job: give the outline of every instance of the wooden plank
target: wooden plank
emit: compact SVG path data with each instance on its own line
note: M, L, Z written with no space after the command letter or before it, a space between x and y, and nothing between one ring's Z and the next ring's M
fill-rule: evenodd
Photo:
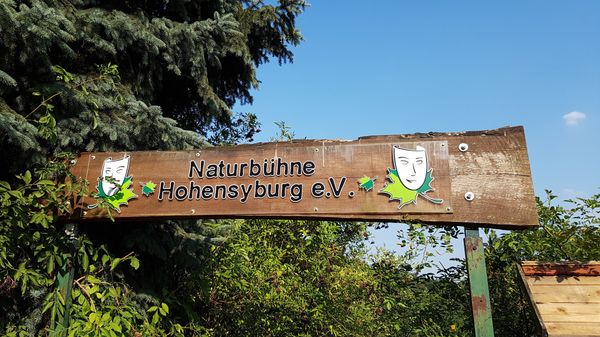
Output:
M600 303L600 285L571 285L567 287L561 286L539 285L532 288L532 295L536 303L552 303L550 302L559 303L563 302L578 303Z
M527 277L527 283L532 286L549 285L555 287L579 285L600 285L600 277L592 276L562 276L533 276Z
M306 140L281 143L270 143L201 149L192 151L168 152L82 153L72 173L91 182L90 190L94 192L96 183L106 159L130 158L128 173L133 179L133 192L139 196L120 208L122 212L112 214L118 219L229 217L288 218L345 220L398 221L410 220L442 225L450 223L501 228L525 228L537 225L537 214L523 127L511 127L488 131L364 137L354 141ZM394 168L393 146L411 150L422 147L427 155L428 169L432 169L432 191L418 195L415 202L399 208L399 201L390 201L388 196L380 192L389 181L386 177L388 168ZM250 177L247 171L244 176L207 179L207 171L195 170L203 161L206 168L210 164L261 163L280 160L286 163L299 162L309 166L307 174ZM242 192L229 199L224 193L214 199L215 193L203 195L205 186L229 188L233 185L257 190L270 185L274 189L287 187L287 194L269 198L250 192L242 203ZM107 216L106 212L90 208L97 200L87 199L80 204L79 220L101 219ZM141 196L141 184L149 181L159 184L155 193L149 197ZM358 180L364 176L376 178L373 189L368 192L359 188ZM323 196L315 196L311 191L317 183L323 184ZM464 200L467 192L473 192L474 201ZM468 151L459 151L459 144L468 144ZM344 181L340 194L333 193ZM443 199L442 203L433 203L432 199ZM184 193L186 188L189 193L193 188L198 194ZM180 191L181 200L177 200L176 191ZM190 177L191 162L195 163Z
M546 315L598 315L598 321L600 322L600 303L535 303L539 309L543 319L546 321L545 316Z
M554 315L556 314L548 314L544 315L544 320L546 323L555 322L577 322L596 323L600 328L600 313L594 313L592 314L570 314L566 315L562 314Z
M547 324L547 326L549 337L572 336L600 336L600 329L598 323L588 323L576 322L572 323L560 322L553 322Z
M538 275L542 276L561 275L572 275L591 276L596 275L600 276L600 262L596 261L578 262L571 262L567 263L561 262L545 262L525 261L521 263L525 275Z

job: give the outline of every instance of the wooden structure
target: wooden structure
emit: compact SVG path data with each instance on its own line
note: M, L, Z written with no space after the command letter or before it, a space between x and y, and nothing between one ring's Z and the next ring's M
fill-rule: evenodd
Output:
M89 180L92 192L108 161L119 159L127 161L132 191L137 196L112 214L117 219L226 217L231 218L287 218L400 222L410 220L439 225L450 224L511 229L537 226L537 214L523 127L508 127L494 130L451 133L428 133L408 135L363 137L353 141L311 140L243 145L232 147L211 147L191 151L159 152L81 153L72 171L76 176ZM407 153L422 151L425 155L426 182L431 189L403 190L414 195L414 201L399 200L406 195L391 197L383 191L394 182L390 172L400 172L400 165L394 157L394 148L408 149ZM81 202L77 221L106 218L107 214L99 208L89 209L97 200L90 198ZM157 186L151 195L141 196L141 184L151 182ZM361 185L360 181L367 177L372 185Z
M519 267L520 275L539 322L542 335L550 337L583 336L600 336L600 261L584 262L558 262L553 263L543 262L525 261Z

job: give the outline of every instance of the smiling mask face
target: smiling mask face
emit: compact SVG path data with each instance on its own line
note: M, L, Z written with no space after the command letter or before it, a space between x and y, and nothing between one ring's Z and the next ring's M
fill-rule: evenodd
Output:
M122 159L118 160L112 160L112 158L108 158L103 162L102 173L102 185L103 191L106 195L111 196L115 195L119 191L119 187L117 187L114 183L107 180L106 177L112 177L117 184L122 184L127 175L129 165L129 161L130 157L127 156Z
M407 188L411 190L417 190L422 186L425 180L427 169L427 156L424 148L418 145L415 150L408 150L397 147L394 147L394 164L402 184Z

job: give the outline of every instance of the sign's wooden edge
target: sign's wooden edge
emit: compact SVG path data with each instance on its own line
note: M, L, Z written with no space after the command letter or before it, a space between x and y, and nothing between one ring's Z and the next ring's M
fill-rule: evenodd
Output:
M168 150L164 151L160 150L132 151L109 151L106 153L150 153L163 152L167 153L184 152L192 152L200 150L221 151L241 151L250 148L270 148L276 146L299 146L297 147L316 145L320 146L335 145L349 145L365 143L369 144L379 142L406 141L422 141L431 138L454 138L480 136L506 136L509 134L515 134L524 133L523 126L509 126L501 128L489 130L475 131L453 132L441 133L443 132L434 132L410 134L362 136L354 140L334 139L296 139L288 141L272 142L261 142L248 144L216 146L206 146L192 149L178 150ZM82 152L78 154L80 158L96 152Z
M142 222L149 222L182 219L180 220L203 219L264 219L279 220L283 219L290 220L319 221L348 222L357 222L380 223L380 222L401 224L410 223L420 223L426 225L431 225L441 227L452 227L457 226L469 228L487 228L507 230L523 230L537 228L538 224L505 224L501 225L488 223L469 223L459 224L446 221L424 220L420 219L416 213L414 217L381 218L377 220L375 216L353 217L353 218L322 214L316 215L314 217L302 216L289 216L284 214L280 214L276 216L260 215L233 216L221 215L206 216L173 214L171 215L129 218L125 217L115 217L113 221L121 223L129 222L133 223ZM63 222L101 223L107 221L108 217L104 218L84 218L78 215L75 215L69 218L63 218Z

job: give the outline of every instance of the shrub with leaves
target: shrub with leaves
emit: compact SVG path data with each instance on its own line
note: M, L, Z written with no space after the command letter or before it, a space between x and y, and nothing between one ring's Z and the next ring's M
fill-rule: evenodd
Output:
M210 296L209 325L216 335L261 336L355 336L377 334L383 299L378 295L380 285L373 272L362 257L361 248L363 224L350 224L327 222L251 220L239 223L228 244L220 248L215 248L215 265Z
M58 216L71 214L78 198L86 193L83 184L70 175L68 170L72 157L63 154L43 167L18 176L14 185L0 180L0 305L3 309L0 315L0 335L17 336L44 334L62 329L62 317L68 312L70 316L69 336L155 336L169 334L183 336L187 328L169 320L169 307L156 298L139 296L123 281L122 272L128 268L138 269L141 263L133 253L120 257L113 256L104 246L96 246L84 235L77 234L75 226L61 223ZM59 281L68 271L74 274L72 295L70 299L58 288ZM199 334L204 330L193 328Z

